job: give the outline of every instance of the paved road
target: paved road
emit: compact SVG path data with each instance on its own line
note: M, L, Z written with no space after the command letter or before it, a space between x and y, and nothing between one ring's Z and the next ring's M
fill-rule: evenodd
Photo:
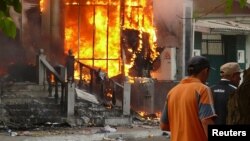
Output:
M140 138L128 140L124 140L127 141L170 141L170 139L163 136L160 136L158 137L144 138Z
M87 141L170 141L170 139L164 136L157 136L155 137L138 138L131 138L115 139L110 139L94 140L96 139L92 140L89 140L82 138L82 140ZM13 137L1 136L1 141L39 141L44 140L40 138L23 137L25 136L19 137L21 136ZM64 139L66 140L58 139L53 139L53 141L80 141L78 137L78 139L72 136L73 137L68 137ZM44 138L46 140L45 136Z
M155 128L146 128L138 127L136 128L117 128L117 131L112 133L98 133L96 132L100 130L97 128L90 128L92 129L87 128L74 130L73 129L65 130L46 131L42 131L36 132L33 131L15 132L19 135L15 136L11 136L7 133L5 132L1 132L0 135L0 141L169 141L169 137L168 139L167 136L163 136L163 132L159 129L157 127Z
M113 136L114 137L110 136L109 138L105 138L101 141L170 141L170 140L169 136L164 135L163 137L163 135L159 136L152 136L148 135L150 136L141 137L133 138L135 137L127 136L129 137L123 136L125 137Z
M49 141L51 139L51 141L82 141L80 140L87 141L170 141L170 139L165 136L156 136L152 137L136 138L131 137L129 138L105 138L101 140L95 139L86 139L83 137L76 137L72 136L64 137L62 135L62 138L58 137L59 138L52 138L49 139L45 137L41 138L42 137L32 137L18 136L14 137L6 136L1 135L0 138L1 141Z

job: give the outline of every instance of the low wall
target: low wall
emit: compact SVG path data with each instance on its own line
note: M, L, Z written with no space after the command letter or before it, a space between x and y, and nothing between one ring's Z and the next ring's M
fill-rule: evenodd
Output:
M137 82L136 82L131 85L131 106L133 110L138 111L143 111L149 113L149 114L161 112L165 102L166 96L169 90L177 84L179 82L171 81L163 81L153 80L145 83Z

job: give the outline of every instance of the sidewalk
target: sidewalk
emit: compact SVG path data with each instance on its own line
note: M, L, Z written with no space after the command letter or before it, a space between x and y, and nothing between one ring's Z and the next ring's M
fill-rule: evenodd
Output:
M131 128L127 127L118 127L117 126L116 131L108 132L103 132L102 127L96 127L76 129L69 129L45 131L20 131L14 132L13 130L14 136L10 136L7 132L4 132L0 133L0 135L1 141L135 141L139 140L144 141L148 140L149 141L154 140L154 138L158 138L157 141L167 141L170 139L165 136L162 136L163 132L157 127L146 126L144 127L135 127Z

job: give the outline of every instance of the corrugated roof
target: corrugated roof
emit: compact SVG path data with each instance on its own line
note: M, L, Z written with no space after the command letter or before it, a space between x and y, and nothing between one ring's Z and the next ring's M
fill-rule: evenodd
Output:
M231 21L213 20L199 20L194 23L195 25L195 31L205 32L212 33L242 33L249 34L250 32L250 26L246 24L242 24L237 22Z

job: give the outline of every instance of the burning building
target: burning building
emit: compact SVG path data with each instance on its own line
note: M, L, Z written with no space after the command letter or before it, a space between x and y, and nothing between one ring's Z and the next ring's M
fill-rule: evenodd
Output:
M182 66L185 62L183 58L184 49L182 48L183 30L183 0L174 1L148 0L22 0L23 10L20 16L19 26L19 35L16 40L20 41L24 52L23 55L27 64L34 64L34 57L42 47L52 65L65 64L65 57L69 50L74 54L75 60L91 68L98 69L107 74L109 78L115 77L120 75L128 77L132 77L133 83L139 83L132 86L131 99L132 104L137 111L145 111L146 108L148 113L159 112L162 107L166 93L166 89L169 89L173 84L168 85L169 80L175 80L182 76L183 73ZM74 77L78 79L90 81L89 70L82 67L76 62ZM160 84L150 80L151 78L165 82ZM8 64L0 66L4 69ZM17 62L22 59L17 59L12 62ZM0 71L2 75L5 72ZM142 103L137 101L143 101Z
M151 66L157 55L155 40L155 30L153 24L152 1L139 1L114 0L110 1L104 0L76 0L54 1L45 0L40 3L42 22L42 29L45 37L50 36L51 41L50 45L54 47L58 45L62 48L64 53L71 49L77 60L89 66L98 68L107 73L109 77L115 76L121 74L136 76L141 77L143 76L142 72L145 70L149 72ZM44 33L49 31L51 33Z
M152 77L161 80L177 80L182 74L183 57L184 49L182 49L183 29L183 5L181 0L177 2L145 0L52 0L38 0L34 1L26 0L22 0L22 7L23 9L21 14L12 14L15 19L20 19L15 21L19 30L19 36L17 37L21 42L24 49L26 61L33 63L32 59L37 53L40 48L44 49L48 57L53 64L63 64L65 56L70 49L73 53L77 60L89 66L99 68L111 77L121 74L126 76L141 77ZM75 72L76 77L79 77L79 73Z

